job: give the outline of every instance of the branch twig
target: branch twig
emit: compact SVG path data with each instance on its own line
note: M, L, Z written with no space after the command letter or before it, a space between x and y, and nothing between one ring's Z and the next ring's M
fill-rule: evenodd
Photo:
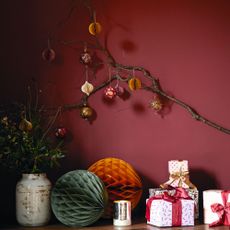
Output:
M102 46L96 36L96 41L97 45L102 52L106 55L108 62L110 65L118 70L133 70L138 71L142 73L144 77L151 81L152 85L144 87L143 89L146 90L156 93L169 100L177 104L186 110L192 117L192 118L205 124L209 126L227 134L230 134L230 129L225 128L214 122L209 120L198 113L196 110L186 103L172 96L167 93L161 88L159 80L154 77L148 70L142 67L138 66L132 66L128 65L128 66L116 62L114 58L109 51L109 50ZM113 81L120 78L120 76L118 75L114 75L111 79L103 83L96 87L92 93L88 96L83 96L81 103L74 105L69 105L64 108L66 108L70 109L71 108L79 108L82 104L86 104L89 97L108 85ZM128 78L123 80L123 78L119 80L128 81Z
M162 89L159 80L152 75L148 70L142 67L138 66L124 65L117 62L116 61L106 46L102 46L97 36L95 36L95 45L90 44L91 48L102 51L107 59L107 64L120 71L127 71L134 70L142 73L144 77L150 81L150 86L143 87L142 89L150 91L158 94L172 102L176 103L188 112L192 117L192 118L220 131L230 135L230 129L222 127L222 126L214 122L209 120L198 113L196 110L186 103L170 95ZM65 105L61 108L64 110L75 109L80 109L83 105L87 104L89 97L93 95L103 88L107 86L113 81L117 79L124 81L128 81L129 77L125 78L121 78L118 74L111 77L108 81L104 82L97 86L94 90L89 96L85 95L82 97L80 103ZM91 6L89 0L85 0L85 5L89 10L91 17L94 11ZM71 45L78 41L61 41L60 43L64 45ZM71 9L68 15L67 20L71 15L75 8L75 4ZM63 25L66 20L66 18L62 23Z

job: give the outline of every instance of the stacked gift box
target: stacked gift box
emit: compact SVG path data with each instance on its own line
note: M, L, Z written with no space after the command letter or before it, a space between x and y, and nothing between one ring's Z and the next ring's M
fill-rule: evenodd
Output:
M149 188L149 197L146 201L146 215L147 223L153 225L160 227L175 226L194 226L194 219L199 217L198 191L195 185L193 185L189 178L189 174L188 161L186 160L178 161L180 160L172 160L168 162L169 177L168 181L160 185L160 188Z

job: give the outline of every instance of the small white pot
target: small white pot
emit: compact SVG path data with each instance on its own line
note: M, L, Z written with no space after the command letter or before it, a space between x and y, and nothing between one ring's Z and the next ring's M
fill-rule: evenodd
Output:
M17 183L16 188L16 218L19 224L25 226L40 226L45 225L49 222L51 215L50 202L51 183L44 172L40 174L23 174L21 180Z

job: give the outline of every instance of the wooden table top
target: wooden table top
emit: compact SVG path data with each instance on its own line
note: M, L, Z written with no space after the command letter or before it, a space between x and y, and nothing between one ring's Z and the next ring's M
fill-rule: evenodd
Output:
M167 230L210 230L229 230L230 228L229 226L220 226L213 228L209 228L209 226L208 225L200 224L196 224L195 226L185 227L167 227L161 228L150 225L147 225L145 219L140 219L142 220L134 220L132 221L132 225L122 227L114 226L112 220L101 220L97 222L93 225L86 227L70 227L60 224L50 224L45 226L39 227L33 227L11 226L6 226L1 229L8 230L59 230L68 230L66 229L73 230L160 230L158 229Z

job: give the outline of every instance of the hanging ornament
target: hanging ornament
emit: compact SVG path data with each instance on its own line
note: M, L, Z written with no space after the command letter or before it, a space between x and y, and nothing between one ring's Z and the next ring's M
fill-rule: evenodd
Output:
M55 136L58 138L65 138L67 133L67 129L64 127L58 127L55 131Z
M140 79L136 77L132 77L128 82L129 89L133 91L136 90L140 89L141 87L141 83Z
M94 90L94 86L90 83L88 81L84 81L86 82L81 86L81 91L89 96L92 91Z
M107 87L104 91L104 95L106 99L110 99L110 100L114 98L116 95L116 89L111 86Z
M82 118L87 120L88 119L91 117L92 117L93 113L93 109L90 107L86 105L84 105L84 106L80 108L80 115Z
M19 129L22 131L28 132L32 130L33 126L32 123L25 118L24 118L20 121L19 125Z
M116 89L110 85L111 83L111 66L108 65L108 72L109 78L108 83L109 81L109 86L105 88L104 93L105 100L106 99L112 100L116 95Z
M159 96L157 94L153 97L155 98L149 103L150 108L154 109L156 112L160 112L163 108L163 104Z
M91 64L92 60L92 58L90 54L87 50L87 45L85 45L84 50L84 52L80 54L80 62L85 65L87 65Z
M116 95L118 96L122 96L124 94L125 90L124 88L118 85L116 86L115 87Z
M131 70L133 71L132 76L128 81L128 85L130 90L132 91L137 90L141 88L141 82L139 78L135 77L135 69Z
M43 60L46 61L50 62L54 60L56 55L54 50L50 47L50 41L48 38L48 46L47 48L43 50L42 55Z
M117 97L118 96L122 96L123 95L125 91L124 88L119 85L119 81L117 77L117 83L114 88L116 92Z
M95 36L96 35L100 33L102 29L102 28L100 24L101 23L96 22L92 22L91 24L90 22L89 29L89 33Z
M90 23L88 30L89 28L89 32L90 34L95 36L96 35L100 33L102 29L102 25L101 27L100 23L96 22L96 15L95 11L93 17L93 21L94 22Z
M89 96L92 91L94 90L94 86L90 83L88 81L88 67L86 64L85 69L85 77L86 81L85 82L81 87L81 91L87 95Z

